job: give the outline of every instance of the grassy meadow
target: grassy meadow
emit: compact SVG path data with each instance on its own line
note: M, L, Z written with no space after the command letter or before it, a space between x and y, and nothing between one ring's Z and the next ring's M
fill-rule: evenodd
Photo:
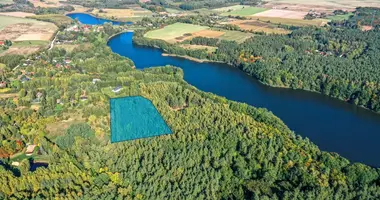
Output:
M12 24L23 23L38 23L38 21L30 19L22 18L13 17L7 16L0 16L0 30L7 26Z
M194 33L203 30L209 29L209 27L190 24L180 23L176 23L167 26L161 29L150 31L149 32L145 34L145 37L153 39L159 39L169 41L188 33Z
M235 16L250 16L267 10L266 8L262 8L246 6L244 6L240 9L233 10L229 12L228 11L221 14L223 16L230 16L228 15Z

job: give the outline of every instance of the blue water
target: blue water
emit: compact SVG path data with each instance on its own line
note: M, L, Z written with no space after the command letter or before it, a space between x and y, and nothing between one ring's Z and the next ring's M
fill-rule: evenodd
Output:
M110 100L111 131L111 143L124 141L163 135L166 134L171 134L172 132L160 114L150 100L144 98L144 97L139 96L130 97L116 98Z
M184 78L187 82L201 90L223 96L228 99L246 103L253 106L266 108L282 119L288 126L298 134L304 137L308 137L311 141L319 146L321 150L336 152L354 162L361 162L373 166L380 167L380 148L377 146L380 140L380 115L347 103L320 94L297 90L274 88L266 86L260 83L240 70L224 64L206 63L199 63L180 58L162 56L160 50L151 48L137 46L132 44L132 39L133 33L124 33L111 39L108 44L114 52L127 57L134 61L136 68L141 69L154 66L172 65L182 68L184 72Z
M122 25L126 24L129 25L133 23L131 22L124 22L114 21L106 19L100 18L95 17L89 14L81 13L70 13L72 14L67 14L67 16L73 19L79 19L77 20L83 24L94 25L102 25L102 24L111 22L114 25Z

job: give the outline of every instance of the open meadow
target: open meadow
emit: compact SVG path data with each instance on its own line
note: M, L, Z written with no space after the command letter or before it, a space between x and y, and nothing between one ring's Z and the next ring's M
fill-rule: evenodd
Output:
M235 16L251 16L258 13L263 12L267 10L266 8L253 7L249 6L242 6L238 7L232 7L237 9L232 10L228 10L220 15L224 16L230 16L228 15Z
M0 5L8 4L12 4L15 3L11 0L0 0Z
M28 17L30 18L42 21L51 22L60 27L63 26L71 24L74 21L71 18L64 15L54 14L49 14L47 15L39 15Z
M145 37L153 39L159 39L164 40L168 42L176 42L177 40L181 40L184 38L182 37L190 36L190 34L204 30L209 29L209 27L190 24L178 23L174 23L176 24L168 25L161 29L150 31L149 32L145 34Z
M309 20L297 19L293 19L274 17L261 17L253 16L248 18L253 19L263 22L264 22L276 24L290 25L297 26L323 26L329 22L329 20L325 19L317 19Z
M42 1L38 0L30 0L30 2L35 6L33 7L38 7L49 8L63 6L64 4L60 3L66 1L64 0L46 0Z
M271 17L289 19L304 19L304 18L308 13L309 12L296 11L286 10L273 9L262 12L252 15L255 17Z
M98 15L101 17L113 19L120 19L124 18L137 17L152 16L152 12L148 10L141 8L133 8L129 9L102 9L102 11L95 9L93 10L92 14Z
M32 19L11 17L7 16L0 16L0 40L11 40L14 44L6 51L1 54L29 54L38 51L42 47L47 45L53 36L56 31L57 31L58 27L51 23L39 21Z
M19 17L23 18L32 16L36 16L35 15L34 13L18 12L0 12L0 15L3 16Z
M190 40L195 37L219 38L225 40L235 41L239 43L254 35L250 33L246 33L238 31L232 31L220 29L209 29L211 27L180 23L176 23L165 27L161 29L151 31L145 34L145 37L153 39L160 39L165 41L171 43L181 42L186 40Z

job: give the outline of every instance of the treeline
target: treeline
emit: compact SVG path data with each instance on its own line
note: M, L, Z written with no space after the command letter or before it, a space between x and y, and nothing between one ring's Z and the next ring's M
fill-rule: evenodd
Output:
M330 22L331 25L338 26L343 26L351 28L360 28L363 26L371 26L376 27L380 26L380 8L368 7L360 7L356 9L354 13L349 19L341 21L334 21ZM338 11L338 13L343 13L339 11Z
M193 10L203 8L207 8L209 9L223 7L231 5L241 4L248 5L256 5L262 1L260 0L222 0L218 1L208 0L188 1L184 0L175 0L174 2L178 3L179 2L181 3L178 7L184 10Z
M294 30L292 34L286 35L258 35L239 45L235 42L221 41L215 44L215 39L197 38L190 42L194 44L211 45L219 48L213 53L208 53L203 50L194 51L181 49L177 46L166 44L162 41L148 40L137 35L135 41L139 44L146 45L150 43L163 49L167 52L193 56L198 58L219 61L231 64L243 70L266 84L279 87L284 87L314 91L371 109L376 112L380 112L380 79L379 60L377 56L380 52L379 29L365 32L355 28L348 28L334 27L324 28L307 27Z
M126 7L130 5L138 4L139 0L106 0L108 1L102 0L68 0L68 3L76 5L81 5L85 7L94 8L122 8Z

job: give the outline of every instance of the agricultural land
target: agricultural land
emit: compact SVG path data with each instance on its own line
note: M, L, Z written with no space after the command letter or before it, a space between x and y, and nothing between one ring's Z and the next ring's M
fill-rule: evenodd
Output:
M174 23L176 24L169 25L163 28L156 30L151 31L145 34L145 37L153 39L159 39L164 40L170 43L183 42L181 41L190 40L195 37L217 38L227 40L233 41L237 41L238 43L242 42L248 38L252 37L253 34L236 31L232 31L220 29L213 29L209 27L189 24L179 23Z
M11 17L7 16L0 16L0 41L11 40L14 44L7 51L3 51L2 54L22 54L26 55L38 51L42 47L46 45L51 39L58 28L54 24L46 22L39 21L31 19Z

